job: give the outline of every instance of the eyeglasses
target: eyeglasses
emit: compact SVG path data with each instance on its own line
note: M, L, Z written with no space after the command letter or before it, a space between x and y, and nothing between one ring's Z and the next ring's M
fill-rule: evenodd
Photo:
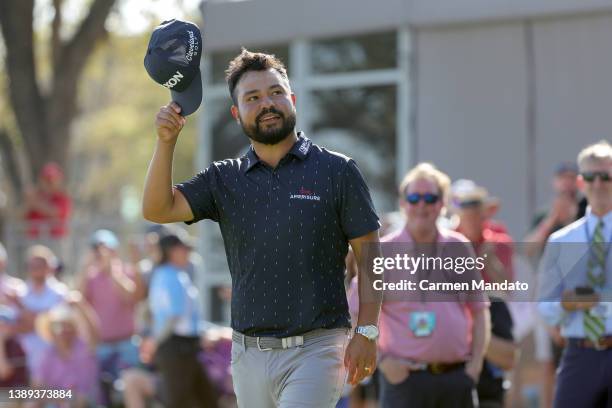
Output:
M471 209L481 207L483 203L483 201L479 199L473 199L475 200L470 200L461 202L457 202L457 206L462 209Z
M411 204L416 205L419 201L423 200L426 204L433 204L437 203L440 198L440 196L436 194L430 193L426 193L422 194L418 193L411 193L406 195L406 201Z
M608 182L612 179L611 178L609 173L604 171L601 171L597 172L582 172L581 175L585 182L591 183L594 182L597 177L603 182Z

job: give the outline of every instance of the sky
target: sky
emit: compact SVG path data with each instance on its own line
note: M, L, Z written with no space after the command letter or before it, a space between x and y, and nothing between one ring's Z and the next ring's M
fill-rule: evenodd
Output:
M107 29L113 32L124 35L135 35L149 29L151 22L160 22L171 18L184 19L191 15L197 15L198 7L202 0L117 0L118 13L113 13L107 22ZM44 29L50 27L54 12L51 6L53 0L37 0L34 15L34 24L37 29ZM63 11L63 16L66 22L77 22L81 20L91 0L64 0ZM73 33L68 28L62 35L69 36Z
M148 29L152 18L159 22L173 18L184 19L191 15L196 15L198 11L198 7L202 0L155 0L151 1L133 0L117 0L119 3L119 18L113 18L108 22L110 30L124 34L138 34Z

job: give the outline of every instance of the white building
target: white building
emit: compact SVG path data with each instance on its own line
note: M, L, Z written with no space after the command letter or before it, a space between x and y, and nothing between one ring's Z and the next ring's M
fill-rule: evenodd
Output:
M612 0L249 0L245 1L208 1L203 3L204 87L199 164L203 169L211 160L240 155L248 141L229 113L230 99L222 74L228 62L244 46L255 51L273 52L287 63L293 89L297 96L298 127L316 142L356 158L369 183L377 208L382 213L396 208L395 184L412 165L420 161L431 161L454 178L472 178L502 200L499 216L518 242L528 229L534 212L550 201L552 172L559 162L573 160L582 146L601 139L612 140ZM208 222L202 224L207 271L201 282L206 288L230 281L217 227Z

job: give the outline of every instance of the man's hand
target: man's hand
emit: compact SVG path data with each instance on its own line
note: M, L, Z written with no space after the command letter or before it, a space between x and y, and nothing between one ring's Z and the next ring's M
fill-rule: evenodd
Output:
M141 361L145 364L150 364L153 362L155 353L157 349L157 345L155 341L152 337L144 337L141 341L139 349L139 356Z
M75 290L71 290L66 296L65 299L66 303L71 306L77 307L83 304L84 299L82 295L79 291Z
M348 371L348 377L347 382L352 385L356 385L366 377L372 375L376 367L376 342L368 340L366 337L360 334L355 334L349 343L345 355L344 364Z
M555 223L565 224L573 220L576 215L577 211L577 202L575 198L567 194L559 194L554 200L552 204L551 216L555 221Z
M598 294L594 293L581 295L577 294L575 290L567 290L562 293L561 303L563 308L568 311L582 310L586 310L590 309L594 307L599 303L600 299Z
M168 105L161 107L156 117L155 124L159 141L169 144L175 144L179 134L186 122L185 117L179 115L181 110L180 106L172 101Z
M472 360L468 362L467 362L465 366L465 371L466 373L474 382L476 385L479 381L480 373L481 373L483 364L483 360Z
M406 380L410 373L410 367L409 363L403 360L391 357L386 357L382 359L379 365L379 369L390 384L396 385L401 383Z
M484 258L485 270L490 280L497 283L502 282L507 279L505 268L503 264L497 255L495 246L496 245L490 242L487 242L482 245L482 250L481 254Z
M547 330L553 342L558 346L563 348L566 344L565 345L566 341L561 335L561 330L559 326L556 326L552 327L547 327Z

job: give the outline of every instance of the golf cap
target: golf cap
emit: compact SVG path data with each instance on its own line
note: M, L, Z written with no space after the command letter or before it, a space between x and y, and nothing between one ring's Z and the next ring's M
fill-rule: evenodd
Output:
M568 162L563 162L557 165L555 169L555 175L560 175L568 172L576 174L580 173L579 172L578 166L575 162L571 162L567 161Z
M196 111L201 103L202 99L202 89L200 69L200 61L202 49L201 33L197 26L193 23L173 19L162 22L152 33L144 60L145 67L150 77L158 83L170 89L172 100L181 107L181 115L186 116Z
M90 244L92 247L96 247L100 245L106 246L107 248L115 250L119 248L119 242L116 236L112 231L105 229L101 229L94 232L90 238Z
M461 179L454 182L451 187L451 204L456 209L470 208L478 205L494 203L498 201L498 199L490 196L488 190L481 186L477 185L473 180Z
M186 248L193 249L194 246L190 237L186 234L167 234L169 235L162 236L159 240L159 246L163 253L176 246L181 246Z

